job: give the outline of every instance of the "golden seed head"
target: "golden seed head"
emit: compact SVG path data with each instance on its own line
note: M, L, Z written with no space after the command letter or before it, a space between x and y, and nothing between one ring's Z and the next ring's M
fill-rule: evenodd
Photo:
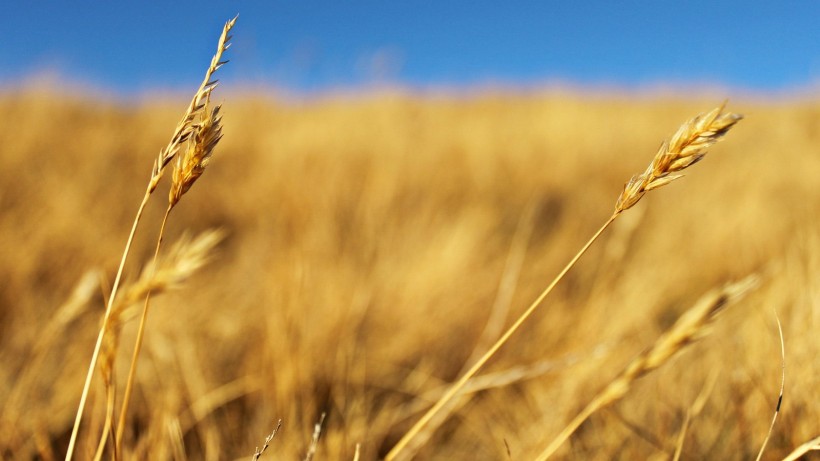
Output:
M741 115L723 111L724 104L707 113L699 115L683 124L672 137L669 141L665 142L661 145L652 162L644 173L634 176L626 184L616 204L615 214L625 211L635 205L646 192L663 186L683 176L682 174L675 174L693 165L702 159L706 154L706 150L719 141L736 123L742 119Z
M181 156L177 156L177 160L174 166L171 189L169 193L169 204L172 208L190 188L202 174L209 163L215 147L222 137L221 114L220 116L221 105L217 105L213 110L209 110L208 101L201 113L202 120L198 123L193 125L193 135L189 141L185 154Z
M167 146L161 150L155 161L149 186L149 191L154 192L162 176L165 167L177 156L184 144L194 136L199 129L194 121L198 118L203 119L207 113L207 107L212 92L218 84L218 80L213 79L214 73L228 61L222 60L223 53L230 47L230 32L236 21L236 17L225 24L218 43L217 49L203 80L193 97L183 117L178 124ZM206 114L202 115L204 110Z

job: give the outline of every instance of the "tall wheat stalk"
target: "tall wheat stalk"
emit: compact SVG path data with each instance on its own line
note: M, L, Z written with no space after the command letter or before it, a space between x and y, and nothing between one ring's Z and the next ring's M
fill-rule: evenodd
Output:
M217 52L213 58L202 83L195 94L184 115L178 124L167 146L161 150L153 166L148 184L132 225L120 262L112 288L90 362L65 458L68 461L72 459L85 407L105 335L109 328L109 323L123 271L141 217L150 197L156 189L167 165L176 158L180 150L191 137L201 132L203 124L196 124L195 120L207 111L207 106L211 93L218 82L212 79L213 73L226 62L221 59L223 53L229 46L229 32L235 23L235 17L224 25L219 41ZM211 113L218 114L218 108Z
M391 461L397 458L409 443L449 401L456 397L469 380L484 366L535 311L546 297L581 257L621 213L632 207L649 191L664 186L684 175L678 173L701 160L706 154L706 150L721 139L743 117L738 114L724 112L724 104L707 113L699 115L685 122L669 140L663 143L650 164L644 172L633 176L626 184L616 203L614 212L584 245L528 308L470 369L461 376L452 386L411 428L387 454L386 460Z

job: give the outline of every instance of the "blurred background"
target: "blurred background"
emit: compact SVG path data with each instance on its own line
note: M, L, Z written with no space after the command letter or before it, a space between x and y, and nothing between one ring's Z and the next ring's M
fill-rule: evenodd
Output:
M683 179L652 193L616 220L524 326L485 368L469 391L405 453L419 459L532 459L601 390L708 291L753 274L761 280L755 290L725 310L702 340L686 347L671 362L636 381L622 399L589 417L555 459L696 459L749 459L757 456L777 405L782 363L774 310L782 321L788 362L784 405L763 459L780 459L820 433L819 362L820 172L820 4L813 2L404 2L234 2L101 3L21 2L5 5L4 41L0 49L0 332L0 456L4 459L63 459L111 281L157 154L167 143L211 60L224 21L240 14L213 99L224 104L224 134L209 168L170 216L164 246L217 227L226 234L205 266L177 289L154 297L124 439L123 459L247 459L282 418L282 429L262 459L305 459L316 422L325 414L316 459L363 459L380 459L439 396L527 306L610 215L624 182L647 166L659 146L684 122L723 103L746 117ZM169 189L163 182L145 211L125 273L124 290L133 285L153 252ZM80 434L77 459L92 459L105 424L105 386L98 374ZM120 400L137 324L125 310L115 324L111 375Z
M200 78L200 64L211 56L207 44L213 41L224 18L240 15L242 27L232 50L233 64L225 69L221 78L232 88L263 88L301 95L389 86L421 90L459 90L492 87L535 89L551 85L603 90L702 89L761 94L793 94L816 90L820 78L819 33L815 23L820 7L815 2L697 1L687 3L640 1L624 4L593 0L580 5L563 2L517 2L513 5L488 1L420 2L284 2L280 1L176 2L148 7L136 4L67 4L63 2L6 5L6 41L0 52L0 80L7 88L36 79L75 84L118 95L132 95L164 89L185 90Z

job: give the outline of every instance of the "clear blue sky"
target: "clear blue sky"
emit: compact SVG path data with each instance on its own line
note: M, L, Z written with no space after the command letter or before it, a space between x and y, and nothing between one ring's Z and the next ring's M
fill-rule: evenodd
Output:
M315 1L240 1L158 2L20 1L4 3L3 41L0 47L0 85L18 84L38 75L49 75L116 93L127 94L155 89L188 89L197 84L214 50L221 24L239 13L229 64L221 75L223 82L236 88L249 84L306 92L365 86L382 83L421 87L471 87L494 84L534 86L555 83L597 87L717 86L760 92L780 92L820 88L820 2L762 1L527 1Z

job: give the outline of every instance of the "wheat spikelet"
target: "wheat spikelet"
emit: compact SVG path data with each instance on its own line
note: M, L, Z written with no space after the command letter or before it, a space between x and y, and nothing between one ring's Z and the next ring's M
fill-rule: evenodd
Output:
M155 295L170 291L178 288L184 283L198 270L207 263L213 250L224 237L224 232L217 230L209 230L193 238L183 235L177 243L173 246L168 255L155 262L149 263L142 271L138 279L122 291L122 295L116 300L112 314L111 323L122 323L136 316L137 312L134 308L135 304L143 300L148 293Z
M192 127L193 135L183 156L177 156L177 160L174 166L171 189L169 193L169 208L173 208L183 196L203 173L209 162L214 149L222 136L221 114L220 116L221 105L217 105L213 110L208 109L209 100L207 100L201 113L202 121Z
M207 262L214 248L223 239L223 232L216 230L209 230L192 239L185 235L175 245L168 256L145 266L138 279L124 289L114 303L109 319L105 326L106 332L101 355L100 367L104 375L112 373L114 361L119 342L119 332L124 324L137 316L139 312L135 307L136 303L142 301L148 293L155 295L170 291L179 287Z
M736 123L742 119L742 115L723 112L724 104L707 113L698 115L682 125L669 141L663 143L645 172L634 176L626 183L622 192L616 203L616 213L620 213L634 206L646 192L663 186L683 176L677 173L700 161L706 154L706 149L718 142Z

